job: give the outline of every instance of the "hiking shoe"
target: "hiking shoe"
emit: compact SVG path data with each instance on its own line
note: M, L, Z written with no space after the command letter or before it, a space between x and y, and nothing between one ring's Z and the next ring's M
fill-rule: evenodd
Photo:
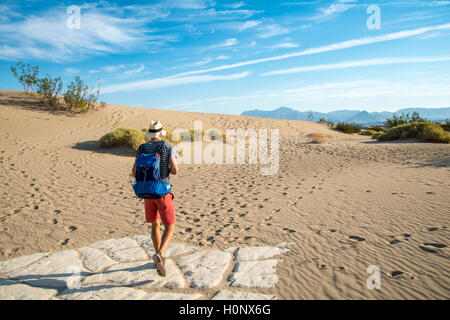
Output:
M165 259L162 254L158 252L159 253L154 254L152 258L155 263L157 270L158 275L163 276L161 277L166 277L166 270L164 265L165 263Z

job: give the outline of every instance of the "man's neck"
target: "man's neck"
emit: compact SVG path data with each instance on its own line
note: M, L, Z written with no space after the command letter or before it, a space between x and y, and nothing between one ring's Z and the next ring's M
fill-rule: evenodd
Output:
M152 138L151 141L161 141L161 139L159 138Z

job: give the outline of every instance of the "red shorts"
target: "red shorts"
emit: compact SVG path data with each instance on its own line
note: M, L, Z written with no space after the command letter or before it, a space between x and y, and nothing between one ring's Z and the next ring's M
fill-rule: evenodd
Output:
M173 200L174 197L172 193L170 193L165 196L159 199L144 199L145 209L145 218L147 223L156 222L160 216L162 222L165 226L170 225L175 223L175 208Z

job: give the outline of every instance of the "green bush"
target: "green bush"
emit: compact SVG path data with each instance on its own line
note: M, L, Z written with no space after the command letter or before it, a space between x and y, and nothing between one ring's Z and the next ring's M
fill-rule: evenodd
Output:
M53 109L57 109L61 107L61 96L63 83L60 77L54 78L47 74L46 78L39 79L37 85L37 92L40 96L41 102L42 105Z
M447 131L450 131L450 118L446 123L442 123L440 124L443 129Z
M402 125L389 129L384 133L378 136L377 139L381 141L388 141L400 139L417 138L426 141L433 142L446 143L450 143L450 133L445 131L440 125L430 122L413 122L406 124Z
M338 130L348 134L359 133L361 132L361 128L363 128L359 125L346 123L341 123L338 123L335 128Z
M10 68L15 78L17 78L24 88L25 93L28 94L29 91L33 92L35 88L38 84L39 79L38 78L39 70L39 66L32 66L28 64L26 65L21 62L17 62L16 66L11 66Z
M360 133L361 135L372 136L378 133L378 131L367 129L369 130L362 130Z
M374 125L376 126L372 126L367 129L370 130L378 132L384 132L384 128L380 126L378 126Z
M131 148L136 151L140 145L146 142L145 137L145 133L136 129L128 127L120 127L115 129L109 133L100 138L100 146L104 148L120 146L126 146Z
M63 96L66 105L65 107L69 112L76 113L83 113L87 112L91 110L95 110L105 105L102 103L98 104L97 102L100 90L99 87L95 92L87 85L84 82L79 76L76 76L74 81L71 82Z
M419 113L415 112L413 112L411 116L408 112L407 115L403 114L400 116L395 115L391 118L386 119L386 120L385 124L387 128L391 128L410 123L415 122L426 122L426 120L421 117Z

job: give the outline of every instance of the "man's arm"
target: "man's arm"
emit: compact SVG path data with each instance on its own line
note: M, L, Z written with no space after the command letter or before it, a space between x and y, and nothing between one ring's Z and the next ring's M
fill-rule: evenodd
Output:
M169 166L170 174L175 175L179 172L178 167L177 165L175 156L171 156L169 160Z
M132 173L133 177L136 177L136 159L135 161L132 169Z

